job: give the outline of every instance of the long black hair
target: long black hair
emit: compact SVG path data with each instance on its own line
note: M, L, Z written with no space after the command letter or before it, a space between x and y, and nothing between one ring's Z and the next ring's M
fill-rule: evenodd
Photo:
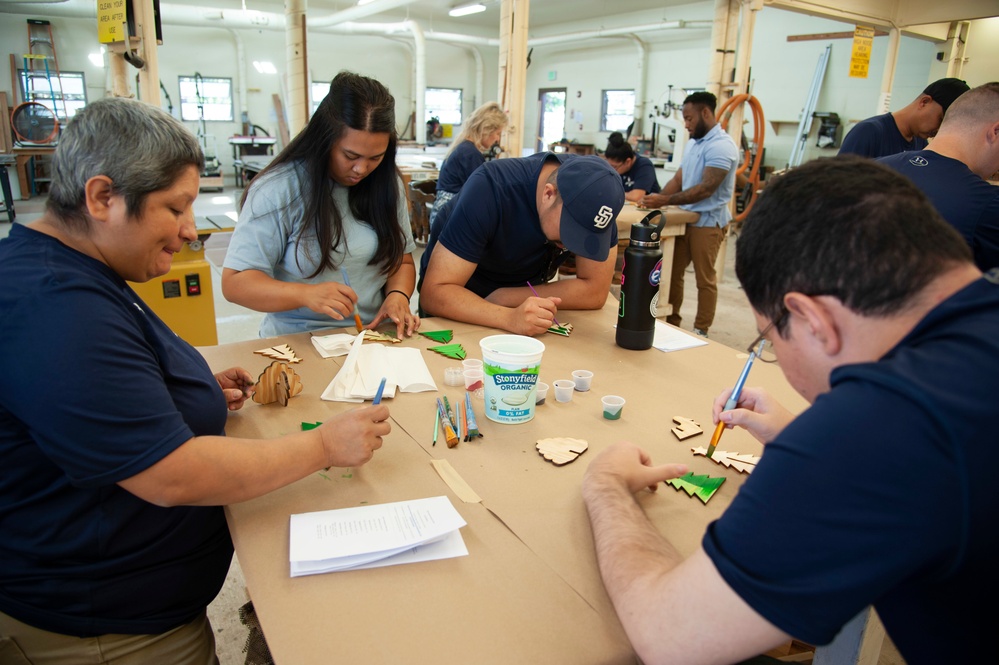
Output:
M348 200L351 214L375 230L378 241L377 251L368 265L379 265L382 273L387 274L398 264L405 249L406 237L398 222L399 175L395 163L397 144L394 99L386 87L376 80L343 70L333 79L328 93L307 125L254 180L243 193L241 205L245 202L249 189L261 176L283 164L299 161L304 163L308 186L303 189L305 222L296 239L297 244L314 235L321 253L317 268L309 277L314 277L326 270L336 268L332 254L345 242L342 217L334 202L330 178L330 159L332 149L344 135L347 128L374 133L389 134L389 142L384 157L377 167L356 185L348 188Z

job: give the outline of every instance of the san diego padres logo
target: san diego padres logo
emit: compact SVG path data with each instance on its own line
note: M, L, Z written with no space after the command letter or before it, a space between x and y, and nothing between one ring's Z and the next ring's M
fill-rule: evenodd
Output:
M920 156L916 156L908 160L908 161L915 166L924 167L928 165L928 160Z
M597 214L594 218L594 226L597 228L602 229L607 226L613 217L613 212L611 208L605 205L599 209Z

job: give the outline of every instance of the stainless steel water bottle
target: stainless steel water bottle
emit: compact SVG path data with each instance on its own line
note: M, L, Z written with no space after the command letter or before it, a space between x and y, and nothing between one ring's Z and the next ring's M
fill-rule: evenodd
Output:
M651 347L654 338L656 309L658 302L660 276L663 268L660 241L662 230L665 224L665 216L658 210L650 213L640 222L632 225L629 246L625 249L621 280L621 288L616 335L616 343L624 349L643 350ZM662 217L657 227L651 223L657 216Z

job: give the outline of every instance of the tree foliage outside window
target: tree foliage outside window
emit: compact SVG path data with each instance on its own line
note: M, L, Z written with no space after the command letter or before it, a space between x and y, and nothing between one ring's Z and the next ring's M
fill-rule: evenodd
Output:
M617 131L625 132L634 119L635 97L635 90L603 90L602 101L601 130L610 132Z
M198 121L201 116L199 110L199 88L205 121L233 122L233 111L232 86L232 78L202 77L198 83L195 76L180 76L179 81L181 108L181 119L187 121Z
M427 87L425 91L425 112L424 123L435 117L443 124L460 125L462 121L462 89L432 88Z

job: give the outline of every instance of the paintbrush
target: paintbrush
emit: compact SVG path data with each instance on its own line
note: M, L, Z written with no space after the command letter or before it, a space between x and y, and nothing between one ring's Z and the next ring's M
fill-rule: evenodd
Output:
M358 333L362 332L363 326L359 313L358 305L355 302L353 310L353 315L356 327ZM341 270L345 285L352 288L346 271L343 267Z
M761 354L766 340L761 340L755 352L751 352L730 396L726 402L723 411L727 411L735 408L751 367L754 359ZM706 453L707 458L711 458L715 450L725 428L725 423L719 420Z
M474 438L484 436L479 432L470 398L466 392L465 407L466 418L468 425L468 434L469 440Z
M529 288L535 296L540 298L541 297L534 288L528 280L526 283ZM553 314L553 321L555 325L561 327L561 326Z
M447 447L452 448L458 444L459 440L452 423L448 416L443 403L439 397L437 403L438 411L440 419L440 423L444 431Z

